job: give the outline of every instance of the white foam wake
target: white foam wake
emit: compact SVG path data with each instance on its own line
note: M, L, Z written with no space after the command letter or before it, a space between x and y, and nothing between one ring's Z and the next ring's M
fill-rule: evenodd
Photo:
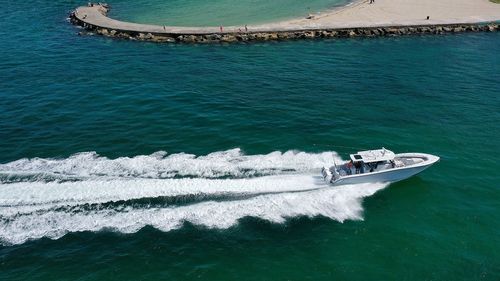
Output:
M132 158L120 158L112 160L94 155L88 159L78 154L68 158L57 160L25 159L2 165L2 170L12 172L42 170L67 174L71 171L79 177L79 181L26 181L0 184L0 244L19 244L31 239L46 237L56 239L69 232L94 231L109 229L126 233L133 233L147 225L166 231L180 227L185 221L212 228L227 228L237 224L238 220L246 216L256 217L280 224L287 218L299 216L323 216L339 221L350 219L362 219L362 199L385 187L385 184L374 184L333 187L327 186L319 176L319 167L330 164L333 160L332 152L313 154L301 152L273 153L265 155L245 156L238 150L213 153L202 157L186 156L182 154L171 156L139 156ZM197 178L157 178L160 170L174 171L179 174L197 174ZM178 196L194 198L180 203L169 200ZM173 161L170 157L193 163L197 168ZM150 175L152 179L132 176L131 171L139 171L138 175ZM212 178L221 175L247 176L243 178ZM273 171L274 175L254 177L263 171ZM95 165L101 165L105 175L98 174ZM301 173L289 173L288 170L301 171ZM72 168L70 161L79 168ZM242 170L251 172L242 175Z
M63 159L26 158L0 165L0 180L5 183L19 181L79 180L84 179L127 177L128 178L162 178L185 177L219 178L228 177L245 177L278 174L285 172L304 172L330 164L335 160L341 160L335 152L311 153L292 151L283 153L278 151L263 155L244 155L240 149L236 148L231 150L216 152L203 156L196 156L191 154L181 153L169 155L165 152L161 151L148 155L143 155L132 157L122 157L115 159L100 156L94 152L79 153Z
M167 179L124 179L100 181L58 182L27 182L7 184L0 187L0 207L9 208L26 206L61 205L67 206L110 202L144 198L165 197L171 197L183 195L244 194L253 194L275 192L290 192L325 187L324 182L320 179L310 175L280 175L239 179L209 179L199 178Z

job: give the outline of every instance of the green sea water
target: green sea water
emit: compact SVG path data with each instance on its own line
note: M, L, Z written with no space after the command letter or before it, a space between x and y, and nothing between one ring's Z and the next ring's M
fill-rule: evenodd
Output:
M65 20L68 11L82 3L75 1L8 2L3 5L0 50L0 231L0 280L421 280L500 280L500 206L498 153L500 149L500 33L468 33L452 35L208 45L156 44L77 35L78 30ZM424 152L441 156L441 161L420 175L395 184L372 184L328 189L318 177L321 166L345 159L350 152L384 146L397 152ZM118 16L120 4L110 3Z
M303 17L309 14L314 14L341 6L351 2L348 0L312 0L308 1L294 0L276 0L272 1L262 0L211 0L207 1L193 0L171 0L167 1L149 0L128 1L124 0L117 0L112 3L110 16L123 20L144 23L166 25L199 26L239 25L272 22L278 20L283 20L292 18Z

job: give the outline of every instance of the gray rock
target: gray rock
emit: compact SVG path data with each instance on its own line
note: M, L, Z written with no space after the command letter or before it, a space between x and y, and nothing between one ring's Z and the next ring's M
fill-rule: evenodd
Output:
M290 38L290 34L287 32L281 32L277 34L279 40L280 39L288 39Z
M422 33L430 33L431 31L432 30L428 27L422 27L421 30Z
M229 34L227 34L223 36L222 35L221 42L236 42L237 40L235 36Z
M236 40L239 41L248 41L248 39L247 35L243 34L239 34L235 36Z
M309 31L304 33L305 37L306 38L310 39L315 37L315 32L313 31Z
M192 43L196 42L197 41L196 38L197 40L196 36L192 35L187 35L183 37L183 42Z
M278 34L276 33L270 33L268 34L267 35L266 40L277 40L278 38Z

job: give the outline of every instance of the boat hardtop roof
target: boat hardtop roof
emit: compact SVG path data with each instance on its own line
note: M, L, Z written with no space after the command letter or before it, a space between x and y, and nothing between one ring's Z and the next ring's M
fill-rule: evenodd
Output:
M384 148L375 150L360 151L356 153L358 154L351 154L350 157L352 161L357 162L361 161L365 163L370 163L382 161L387 161L392 160L396 157L395 156L394 152L391 151Z

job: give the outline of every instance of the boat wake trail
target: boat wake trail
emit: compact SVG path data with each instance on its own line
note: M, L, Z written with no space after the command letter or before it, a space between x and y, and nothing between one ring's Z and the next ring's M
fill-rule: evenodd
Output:
M278 174L289 172L306 172L326 163L331 163L335 158L339 159L336 153L328 152L313 154L295 151L281 152L275 152L264 155L244 155L240 149L229 150L211 153L205 156L196 156L191 154L181 153L168 155L165 151L161 151L148 155L111 159L99 156L96 152L85 152L76 154L64 159L45 159L41 158L27 159L22 159L5 164L0 164L0 183L7 183L21 181L72 181L92 179L121 178L153 178L158 179L188 177L215 178L242 178Z
M0 165L0 244L6 245L19 244L29 240L45 237L56 239L70 232L110 230L126 233L133 233L148 225L164 231L180 228L186 221L211 228L225 229L233 226L243 217L256 217L280 224L288 218L299 216L324 216L341 222L348 219L362 219L362 199L373 194L387 185L383 184L369 184L338 187L328 187L318 175L322 166L341 161L335 153L275 152L264 155L244 155L238 148L198 157L187 154L175 154L171 155L161 152L146 156L127 157L112 159L101 157L94 153L80 153L64 159L23 159Z

